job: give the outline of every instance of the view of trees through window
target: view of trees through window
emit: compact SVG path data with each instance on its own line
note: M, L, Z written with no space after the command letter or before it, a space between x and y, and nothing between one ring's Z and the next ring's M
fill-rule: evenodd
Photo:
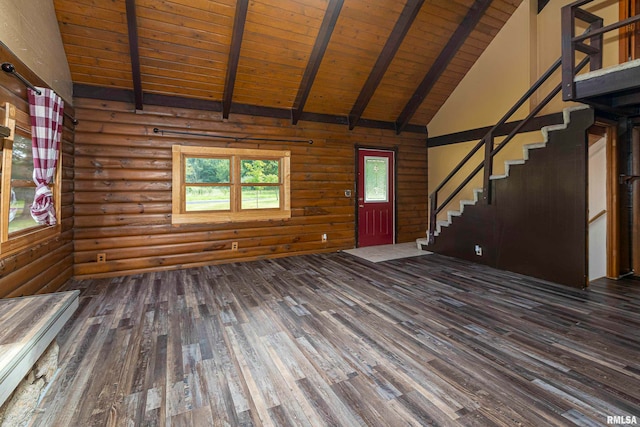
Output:
M16 133L13 145L11 172L11 201L9 211L9 233L20 231L29 228L39 225L31 218L30 209L35 193L35 185L33 181L33 167L32 144L31 139Z
M186 211L210 211L229 210L231 202L231 190L234 183L231 158L223 158L187 157L185 163ZM279 208L280 187L279 160L255 159L241 159L239 167L241 209L260 209Z

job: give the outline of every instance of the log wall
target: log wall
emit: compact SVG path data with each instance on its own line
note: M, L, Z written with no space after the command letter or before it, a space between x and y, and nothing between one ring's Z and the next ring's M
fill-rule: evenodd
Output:
M0 254L0 298L12 297L57 291L73 274L73 186L74 164L73 143L74 133L73 126L69 118L65 116L64 123L65 127L62 142L63 153L62 211L59 218L61 222L61 233L55 237L17 252L6 255ZM4 73L0 73L0 103L10 102L23 111L28 111L26 90L23 84L13 77ZM10 61L15 65L17 70L34 84L44 86L41 80L23 65L5 48L0 45L0 53L4 61ZM67 104L64 110L73 116L74 110Z
M75 150L75 277L103 277L218 263L337 250L355 247L355 146L398 148L397 168L398 242L407 242L423 236L427 227L427 170L426 135L408 134L397 136L391 130L359 129L351 131L343 125L302 122L292 127L289 120L237 115L232 115L228 121L222 121L220 113L163 107L146 106L143 112L134 112L132 104L86 99L75 99L76 113L80 121L76 129ZM260 149L282 149L291 151L291 196L292 218L288 220L173 226L171 222L171 148L173 144ZM177 131L203 132L231 136L295 139L312 139L314 144L285 142L239 142L187 136L153 134L154 127ZM231 251L231 242L239 242L239 251ZM98 254L106 254L106 262L97 262ZM328 235L327 243L320 240L323 233ZM345 197L345 190L352 190L352 197Z

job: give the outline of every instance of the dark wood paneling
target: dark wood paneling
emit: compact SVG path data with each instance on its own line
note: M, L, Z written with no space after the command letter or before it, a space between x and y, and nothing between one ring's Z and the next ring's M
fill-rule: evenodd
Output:
M587 165L587 130L594 122L593 109L572 112L570 126L564 130L550 132L547 147L530 151L528 161L523 165L511 166L509 176L505 179L493 180L492 205L478 204L466 207L462 216L454 218L452 225L443 228L430 250L575 287L585 287L587 278ZM475 245L480 245L484 251L482 256L475 255Z
M61 234L51 239L8 255L0 255L0 297L11 297L56 291L72 276L73 252L73 215L74 135L75 131L70 119L65 115L61 149L63 153L62 172L63 177L62 188L62 211L59 217L62 227ZM28 111L26 88L19 80L5 73L0 73L0 103L10 102L23 111ZM17 71L36 86L48 87L39 77L25 66L16 56L0 43L0 56L2 60L13 63ZM73 109L65 99L65 111L71 118L75 114Z
M305 122L293 127L290 120L233 114L231 120L222 122L219 112L162 107L145 108L145 114L135 114L131 104L78 98L76 104L80 121L76 133L75 204L75 275L81 277L119 275L144 271L174 269L190 265L200 265L352 248L355 243L355 180L354 157L356 143L388 149L398 146L398 242L405 242L424 236L427 225L426 199L427 159L425 134L406 134L399 138L392 130L359 128L350 132L346 126ZM205 145L245 148L284 149L291 151L291 193L292 219L283 221L171 226L171 148L173 144ZM178 131L204 132L231 135L314 140L314 145L282 142L229 142L190 136L161 136L150 131L157 126ZM96 263L97 253L106 253L107 263ZM239 242L239 251L230 250L233 241ZM320 236L325 232L329 240L323 244ZM352 190L352 197L345 197L344 190Z

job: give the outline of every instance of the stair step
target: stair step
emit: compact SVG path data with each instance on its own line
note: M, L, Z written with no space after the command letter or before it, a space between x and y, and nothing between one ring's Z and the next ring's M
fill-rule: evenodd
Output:
M428 246L428 239L426 238L419 238L417 239L416 240L416 245L418 250L423 250L422 245ZM428 232L427 233L428 235Z
M505 164L505 173L501 175L491 175L490 178L492 180L505 178L509 176L509 172L510 166L516 165L520 165L524 164L526 160L522 159L518 159L514 160L508 160L504 162Z
M483 192L483 189L481 188L475 188L474 190L473 188L474 197L474 201L477 202L480 200L480 196Z
M436 229L434 233L435 237L439 235L442 227L448 227L452 222L452 218L455 216L461 216L464 210L464 207L474 205L479 201L480 197L483 192L482 187L473 189L474 196L474 200L460 200L460 211L452 210L447 210L447 220L438 220L436 223Z
M523 145L523 152L524 160L529 160L529 151L534 149L545 148L547 144L543 142L539 142L541 143L532 143Z

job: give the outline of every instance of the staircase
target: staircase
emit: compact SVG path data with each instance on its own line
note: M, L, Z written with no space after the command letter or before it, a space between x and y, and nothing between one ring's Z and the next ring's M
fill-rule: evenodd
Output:
M571 286L582 287L587 286L587 243L588 217L587 179L588 129L594 124L594 110L582 104L563 110L563 123L542 128L543 142L524 144L522 158L506 160L504 173L497 174L492 170L497 154L525 129L550 101L562 92L562 100L590 105L614 115L623 103L615 95L632 99L639 104L633 115L640 113L640 80L636 69L622 70L622 74L575 78L588 63L592 72L602 68L603 34L640 21L640 14L604 27L603 19L584 9L593 0L579 0L562 8L562 55L485 135L430 194L428 239L418 239L419 248ZM499 145L495 145L495 136L503 136L506 122L561 69L562 79L530 112L524 119L518 122ZM586 27L582 35L576 36L576 29Z
M563 123L554 125L546 126L541 129L543 140L542 142L525 144L523 146L523 157L520 159L512 159L504 161L505 169L504 174L497 175L493 174L488 178L492 181L504 179L509 177L511 166L524 165L529 159L530 150L537 150L546 147L549 141L549 133L555 131L566 129L570 123L571 116L571 112L589 108L586 104L578 106L570 107L563 109ZM460 210L447 210L446 215L446 219L436 221L436 228L434 232L434 237L440 236L443 227L447 227L452 224L453 218L462 216L466 206L473 206L482 200L483 188L473 188L473 200L462 199L457 201L460 207ZM419 239L419 244L426 244L426 239ZM454 199L453 203L457 202Z
M447 217L437 224L438 236L429 244L422 242L421 247L429 251L539 278L575 287L584 287L586 283L587 262L587 249L586 232L588 220L587 175L588 130L594 122L594 109L582 106L565 110L563 124L545 128L544 144L528 144L523 150L523 159L507 161L509 171L503 175L491 175L488 186L490 199L485 199L485 189L476 189L473 199L457 203L464 212L447 212Z

